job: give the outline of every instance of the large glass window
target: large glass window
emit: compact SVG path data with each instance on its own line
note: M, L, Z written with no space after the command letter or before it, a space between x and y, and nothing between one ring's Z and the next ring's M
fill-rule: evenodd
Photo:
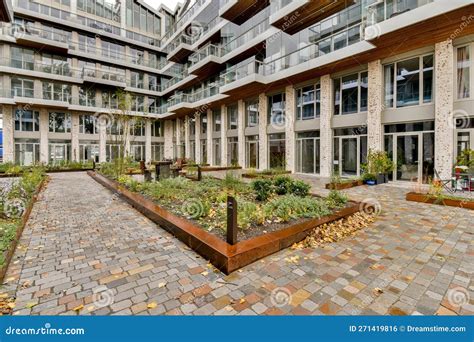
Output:
M259 138L258 134L253 136L247 136L246 139L246 167L249 168L255 168L255 169L259 168Z
M155 120L157 121L152 121L151 126L151 133L152 137L162 137L163 135L163 126L160 121L159 121Z
M233 130L238 128L238 109L237 105L232 105L227 108L227 112L228 118L227 120L228 130Z
M34 96L34 81L31 79L15 77L11 77L11 87L13 95L13 96L24 97L33 98Z
M301 88L297 90L297 120L303 120L312 119L316 118L320 116L320 84L316 84Z
M385 75L385 102L387 107L391 107L396 106L397 108L418 105L424 103L428 103L432 102L433 92L433 55L425 55L397 62L384 67ZM393 99L396 99L395 104Z
M213 142L213 164L216 165L221 165L221 139L219 138L214 138L212 144Z
M320 174L320 144L319 131L311 131L309 132L302 132L297 134L296 145L296 162L297 172L313 174Z
M286 145L285 136L284 132L279 134L270 134L268 138L268 142L269 164L270 168L275 169L286 169Z
M15 156L15 163L21 165L28 166L33 165L40 162L40 144L39 139L15 139L15 146L14 150Z
M367 111L368 97L368 72L361 72L354 74L345 76L334 80L334 115L347 114L352 114Z
M216 132L220 132L221 130L221 111L219 110L214 110L213 113L213 131Z
M28 132L39 131L39 112L29 110L17 109L15 112L15 130L18 131Z
M207 114L203 114L202 116L201 114L201 134L207 134Z
M246 119L246 127L253 127L258 126L259 120L259 106L258 99L254 99L256 100L247 101L245 105L246 113L245 117Z
M96 162L99 162L99 146L98 142L93 142L81 141L79 145L79 152L80 161L83 162L91 161L92 160Z
M80 115L79 122L79 133L84 134L99 134L99 129L96 123L96 119L94 116L90 115Z
M79 105L84 106L95 107L96 105L96 90L93 88L91 88L79 87Z
M143 89L144 83L144 73L140 72L131 72L130 86L134 88L138 88Z
M48 164L60 164L71 160L71 145L70 141L54 141L50 140L48 146L49 155L48 160Z
M285 123L285 93L273 95L268 97L269 110L268 115L268 123L279 127L283 127Z
M11 66L15 68L17 68L29 70L34 70L34 50L12 46L11 47L10 51L11 55Z
M42 85L43 91L43 99L65 102L71 102L71 85L67 84L63 84L54 82L49 82L43 81Z
M471 46L465 46L457 48L457 98L461 99L470 98L470 66L471 62L470 51Z
M130 144L130 148L131 156L133 160L138 162L139 161L145 160L145 143L143 142L131 142Z
M152 160L155 161L162 161L164 158L164 143L152 143L151 148L152 146Z
M49 132L60 133L70 133L71 131L71 117L69 113L51 112L49 114Z
M238 165L239 161L238 148L238 138L236 137L229 137L228 139L228 143L227 154L228 152L227 158L228 166L237 165Z

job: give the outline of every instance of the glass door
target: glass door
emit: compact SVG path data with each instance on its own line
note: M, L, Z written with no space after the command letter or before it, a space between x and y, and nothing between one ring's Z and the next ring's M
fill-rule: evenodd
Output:
M396 139L396 176L395 180L410 181L419 181L421 176L420 159L421 150L420 139L420 134L414 134L410 135L398 135Z
M358 146L359 142L357 137L342 137L340 140L340 169L341 176L345 177L358 176L359 174L359 148Z
M258 168L258 142L254 141L251 141L247 142L247 168Z
M50 144L49 147L49 163L52 164L59 164L69 160L69 156L68 145L66 144Z

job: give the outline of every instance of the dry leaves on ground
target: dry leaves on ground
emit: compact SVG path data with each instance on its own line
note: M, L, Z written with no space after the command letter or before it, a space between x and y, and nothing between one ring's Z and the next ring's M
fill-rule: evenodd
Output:
M292 246L293 249L314 248L329 243L337 242L355 234L358 231L367 227L367 226L375 221L375 216L360 212L350 216L330 223L324 224L315 228L306 239Z
M15 299L10 297L8 297L2 298L4 297L0 298L0 316L5 315L11 315L15 306Z

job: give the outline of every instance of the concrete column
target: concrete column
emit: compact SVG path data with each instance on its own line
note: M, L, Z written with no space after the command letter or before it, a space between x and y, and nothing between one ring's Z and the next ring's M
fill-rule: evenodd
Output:
M48 148L48 142L49 120L49 114L47 110L48 109L42 108L39 113L39 118L40 140L40 162L44 164L48 164L49 159L48 156L49 153Z
M453 105L454 99L454 86L453 82L455 73L454 66L454 51L451 39L435 44L435 68L434 72L435 78L435 87L434 91L435 97L435 167L442 179L450 179L452 175L452 171L454 160L454 138L455 122Z
M382 151L383 149L382 115L383 107L383 67L380 60L376 60L368 63L368 107L367 118L368 140L368 148L375 151Z
M266 94L264 93L259 95L259 157L259 169L261 170L268 169L268 137L267 132L268 118L267 114L268 110L268 102Z
M200 163L202 162L201 157L201 130L201 115L198 113L196 113L195 118L195 162L199 164Z
M172 120L168 120L164 121L164 158L167 159L172 159L173 157L173 125Z
M71 138L72 160L75 161L79 161L80 159L79 142L79 114L75 113L71 113Z
M320 78L321 88L321 105L320 128L320 137L321 159L321 166L320 173L321 177L330 177L333 169L332 164L332 158L333 138L332 125L333 97L332 80L330 75L325 75Z
M189 116L186 116L184 120L184 134L185 154L185 158L188 159L189 159L191 155L190 136L190 131L189 126L190 120Z
M227 108L224 104L221 107L221 165L223 166L227 166L228 164L227 156L228 154L227 131L227 124L228 120L227 115Z
M3 117L3 158L4 162L14 162L14 120L13 107L8 105L3 105L2 111Z
M152 135L151 133L152 129L152 120L146 118L145 123L145 162L149 164L152 160L152 147L151 143Z
M246 164L245 157L246 153L245 152L245 103L243 100L239 100L238 103L238 118L237 122L238 132L238 164L244 168L245 168Z
M37 79L35 79L34 82L34 97L38 99L44 99L45 97L43 93L42 82L41 80Z
M106 125L99 125L99 162L101 163L106 162L106 144L107 138Z
M297 171L296 170L295 166L296 164L295 157L296 153L295 149L296 143L295 127L296 111L296 92L293 86L287 86L285 90L286 94L285 109L285 137L286 141L285 145L286 161L286 170L293 172Z
M213 135L213 111L209 109L207 111L207 160L206 162L210 165L214 165L213 154L214 156Z

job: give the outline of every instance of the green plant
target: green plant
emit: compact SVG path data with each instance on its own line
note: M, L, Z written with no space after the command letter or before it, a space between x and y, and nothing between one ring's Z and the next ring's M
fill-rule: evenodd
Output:
M367 163L361 165L361 168L364 173L368 173L376 175L379 174L386 174L392 172L394 168L394 164L385 151L378 151L370 149L367 158Z
M328 207L332 209L341 208L345 206L348 200L348 199L347 195L336 190L331 190L329 194L326 198L326 203Z
M337 173L333 173L330 179L330 183L335 184L340 184L342 183L342 179L340 175Z
M311 186L305 182L301 180L293 180L291 184L290 183L290 188L289 192L294 195L302 197L306 197L309 193Z
M16 232L18 228L18 221L4 221L0 219L0 267L3 267L5 263L5 253L9 248L12 242L16 236Z
M293 182L293 181L290 177L286 176L278 176L273 180L273 184L275 188L275 192L279 195L284 195L291 191L290 190Z
M11 165L6 171L5 173L10 175L17 176L22 172L22 167L19 165Z
M457 162L456 161L457 166L466 166L470 168L470 169L474 168L474 150L468 149L464 150L458 155Z
M291 194L287 195L281 196L274 198L264 205L264 210L266 217L273 217L278 222L287 222L293 219L315 217L320 217L331 213L328 207L323 200L310 197L301 197Z
M252 182L252 187L256 194L256 199L259 201L265 201L272 195L273 191L273 184L271 180L267 179L260 179Z
M364 173L362 176L363 181L375 181L377 179L376 175L375 175L371 173Z

